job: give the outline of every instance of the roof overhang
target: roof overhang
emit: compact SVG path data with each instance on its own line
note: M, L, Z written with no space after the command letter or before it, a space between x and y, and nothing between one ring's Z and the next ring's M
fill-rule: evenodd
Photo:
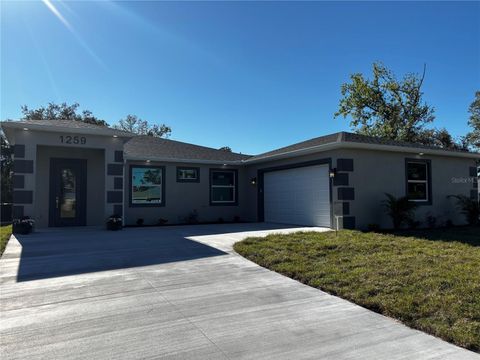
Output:
M43 125L36 124L30 123L27 124L19 122L13 121L2 121L0 125L4 130L8 138L12 136L7 133L11 133L11 130L29 130L50 132L63 133L67 132L69 133L91 135L104 136L124 138L131 138L135 136L134 134L123 133L119 131L115 131L109 128L103 129L78 128L61 126Z
M147 161L154 162L169 162L182 163L199 164L222 165L242 166L245 163L241 160L229 161L215 160L193 159L188 159L157 157L134 157L126 155L125 158L126 161L130 161L147 162Z
M480 160L480 153L450 151L446 150L417 147L408 147L388 145L347 142L333 142L307 148L261 157L249 159L242 161L245 164L250 164L266 162L283 159L292 158L300 156L312 154L325 151L343 149L357 149L392 152L397 152L415 154L419 154L440 156L464 158L468 158L476 160Z

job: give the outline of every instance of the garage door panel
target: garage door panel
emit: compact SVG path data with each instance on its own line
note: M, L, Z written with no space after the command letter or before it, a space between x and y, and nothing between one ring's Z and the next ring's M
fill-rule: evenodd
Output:
M328 167L327 165L319 165L292 169L270 172L264 174L264 214L265 221L270 222L314 226L330 226L330 197Z

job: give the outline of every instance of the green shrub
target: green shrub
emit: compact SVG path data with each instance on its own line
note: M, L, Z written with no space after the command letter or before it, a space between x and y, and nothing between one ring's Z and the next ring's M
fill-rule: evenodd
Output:
M387 199L382 202L382 203L386 210L387 214L391 217L393 224L394 229L399 229L402 225L407 224L414 224L414 212L417 206L417 204L411 201L406 197L402 197L396 198L393 194L385 193Z
M452 198L456 199L456 205L460 212L460 213L464 215L467 222L471 225L475 225L480 223L479 219L480 215L480 209L479 202L464 195L449 195L448 198Z

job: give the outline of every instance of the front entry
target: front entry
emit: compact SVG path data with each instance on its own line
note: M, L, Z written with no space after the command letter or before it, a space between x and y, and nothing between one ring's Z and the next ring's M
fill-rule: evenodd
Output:
M64 159L52 158L50 161L50 183L49 216L49 226L82 226L86 225L86 185L87 160L81 159Z

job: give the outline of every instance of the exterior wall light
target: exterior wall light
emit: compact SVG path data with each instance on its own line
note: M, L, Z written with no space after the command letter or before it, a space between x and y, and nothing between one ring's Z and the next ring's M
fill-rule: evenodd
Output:
M24 131L28 131L29 129L25 127L23 129Z
M422 156L425 154L422 152L421 152L417 155Z
M150 160L146 160L146 163L150 163L152 161Z
M115 138L119 137L117 135L113 135L114 139Z
M337 168L332 168L331 170L330 168L329 176L330 178L334 178L336 176L337 172Z
M251 185L256 185L257 183L257 178L255 177L251 178L250 181Z

